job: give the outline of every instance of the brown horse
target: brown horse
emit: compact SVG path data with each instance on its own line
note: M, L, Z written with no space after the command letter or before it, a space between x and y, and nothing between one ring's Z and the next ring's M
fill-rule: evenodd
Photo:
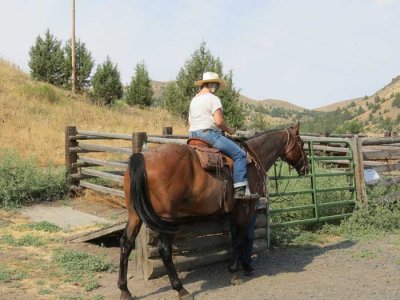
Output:
M172 238L178 227L177 219L179 215L184 214L192 216L206 216L224 212L218 200L225 185L224 179L212 172L207 172L202 168L192 147L186 145L166 144L150 150L144 154L138 153L131 156L128 169L125 174L125 199L129 218L120 242L121 247L119 276L118 285L121 291L121 299L133 299L127 287L127 275L128 259L143 221L151 228L159 233L158 250L165 266L173 289L177 291L180 299L194 299L183 286L178 276L172 260ZM300 176L309 172L309 164L299 134L299 123L295 126L284 130L267 131L256 135L244 141L256 163L248 166L248 179L252 193L258 193L264 195L265 185L264 178L266 172L280 156L296 169ZM233 275L233 279L237 279L238 259L244 248L246 229L250 220L254 216L257 199L246 200L245 209L242 201L237 201L230 213L236 230L236 237L232 245L232 258L228 269ZM231 180L227 189L228 197L232 195L233 188Z

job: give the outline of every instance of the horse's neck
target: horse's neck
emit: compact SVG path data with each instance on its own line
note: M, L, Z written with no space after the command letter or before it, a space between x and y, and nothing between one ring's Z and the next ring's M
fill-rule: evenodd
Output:
M252 138L247 141L248 146L257 154L258 158L266 171L270 170L269 169L279 157L283 155L285 150L288 139L288 136L285 129L280 131L268 132L262 135Z

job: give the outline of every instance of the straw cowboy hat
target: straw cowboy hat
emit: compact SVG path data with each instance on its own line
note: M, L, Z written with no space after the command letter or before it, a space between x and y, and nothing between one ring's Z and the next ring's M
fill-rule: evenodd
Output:
M222 89L226 87L226 82L221 78L220 78L218 74L214 72L206 72L202 74L204 75L203 76L202 80L195 81L193 85L201 87L204 83L215 82L220 84L220 88Z

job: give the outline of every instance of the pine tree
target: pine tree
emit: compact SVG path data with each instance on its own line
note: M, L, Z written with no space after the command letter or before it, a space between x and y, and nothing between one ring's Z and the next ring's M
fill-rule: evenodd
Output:
M32 78L38 80L50 83L59 86L63 85L65 81L64 56L64 52L61 46L61 41L57 40L47 29L43 39L40 35L36 38L35 44L30 49L29 53L30 59L28 63L31 70L31 74Z
M126 100L128 104L132 105L136 105L142 108L145 107L149 107L152 103L154 93L151 86L151 80L144 62L141 62L136 65L135 69L135 73L128 87L127 91Z
M175 80L167 85L163 95L165 107L170 111L186 119L188 115L189 105L191 100L197 92L197 88L193 85L195 81L201 79L204 72L210 71L218 73L227 83L227 89L218 91L217 94L221 99L224 109L224 115L227 121L231 126L238 127L242 126L244 122L243 109L239 101L239 91L235 89L232 79L232 71L223 76L223 67L220 58L214 58L210 51L206 47L206 43L202 42L199 48L192 55L190 59L186 61L184 67L181 68Z
M85 44L79 40L75 43L76 49L76 91L81 92L90 86L90 76L94 65L94 61L91 54L87 49ZM64 48L65 55L65 81L67 87L71 87L72 65L72 44L70 39L66 44Z
M120 78L120 74L118 70L116 65L114 66L108 55L106 60L103 64L98 66L92 80L93 91L93 95L98 103L106 105L112 105L116 100L121 98L123 94L122 85Z

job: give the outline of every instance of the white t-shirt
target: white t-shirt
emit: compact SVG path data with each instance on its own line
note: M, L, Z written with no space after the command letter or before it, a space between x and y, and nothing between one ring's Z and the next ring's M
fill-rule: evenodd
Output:
M223 108L221 102L219 98L211 93L199 95L193 98L190 104L189 113L189 122L190 126L189 131L194 131L206 129L211 129L220 130L215 124L213 115L217 109Z

